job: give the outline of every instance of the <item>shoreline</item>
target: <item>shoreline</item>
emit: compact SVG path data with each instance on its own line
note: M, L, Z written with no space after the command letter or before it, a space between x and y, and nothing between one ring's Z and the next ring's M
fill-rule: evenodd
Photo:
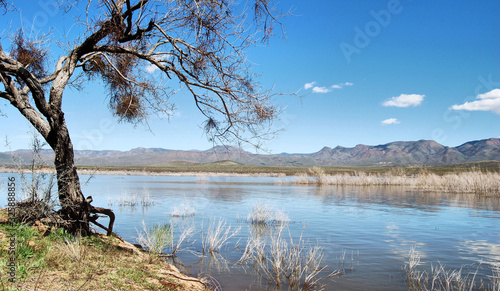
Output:
M109 290L126 282L126 286L136 290L166 289L173 290L211 290L208 278L197 278L182 272L176 267L162 258L140 250L134 245L115 234L108 236L97 231L86 237L72 237L55 228L51 228L40 223L33 225L11 223L4 208L0 207L0 255L10 256L10 260L15 262L15 266L11 271L10 277L0 277L0 285L7 289L11 288L26 290L63 290L70 286L86 286L86 289L103 290ZM17 247L13 252L6 248L15 233L15 246L30 250L27 254L19 252ZM21 273L19 267L37 265L37 267ZM8 265L0 264L3 271Z
M241 173L226 171L228 172L199 171L173 171L161 170L157 171L139 170L129 170L125 169L109 170L99 170L81 169L77 169L78 175L113 175L136 176L209 176L232 177L286 177L286 174L282 173ZM19 173L21 170L5 167L0 167L0 173ZM47 174L56 174L55 170L51 169L37 169L34 173ZM22 169L28 172L32 171L29 169Z

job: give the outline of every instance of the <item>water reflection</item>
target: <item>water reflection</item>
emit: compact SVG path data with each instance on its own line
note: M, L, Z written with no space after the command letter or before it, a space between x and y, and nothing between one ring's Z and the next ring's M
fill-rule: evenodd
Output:
M402 260L406 260L410 251L415 247L415 250L422 259L426 258L428 256L422 251L420 251L421 247L425 246L425 243L414 240L404 238L402 233L403 233L398 225L393 224L386 227L386 233L385 233L388 237L385 241L390 248L394 255Z
M194 225L195 230L183 240L173 260L179 268L194 276L207 275L215 277L226 290L265 290L270 287L269 283L255 274L250 265L245 268L235 263L242 257L249 239L266 242L272 240L276 227L248 223L247 218L254 204L258 202L283 210L292 222L283 234L296 240L300 237L310 245L323 247L324 262L330 273L341 267L340 261L344 260L348 270L352 264L354 269L339 278L325 278L329 272L323 273L321 283L326 285L326 290L401 290L407 288L401 269L407 260L410 248L415 247L422 257L423 268L439 261L450 268L458 269L463 265L481 262L492 265L500 261L500 198L480 197L475 195L417 191L402 187L356 187L275 185L270 178L227 178L103 176L96 176L83 190L88 195L93 195L95 206L107 206L109 200L116 203L127 193L141 193L146 190L156 203L147 207L138 205L134 207L113 205L116 215L115 232L133 243L143 220L147 224L172 222L174 226L174 246L179 242L181 231ZM223 219L234 226L242 226L242 231L228 241L218 253L202 255L201 231L203 219L207 228L209 218ZM174 208L189 205L189 217L171 217ZM5 205L5 197L0 197L0 205ZM490 268L483 268L479 272L488 272Z
M480 240L476 241L467 240L462 242L457 247L461 258L472 261L489 264L493 266L500 264L500 243L494 243L488 242L484 240ZM500 234L496 234L498 235L500 240Z
M500 199L497 197L484 197L472 194L449 193L439 192L424 192L412 190L407 187L383 186L365 186L361 187L349 186L325 186L319 187L303 186L299 186L297 192L301 192L305 194L311 194L315 196L323 198L323 202L327 204L352 199L359 203L378 204L382 204L389 207L406 208L419 209L432 212L437 211L443 207L460 207L490 211L500 211Z

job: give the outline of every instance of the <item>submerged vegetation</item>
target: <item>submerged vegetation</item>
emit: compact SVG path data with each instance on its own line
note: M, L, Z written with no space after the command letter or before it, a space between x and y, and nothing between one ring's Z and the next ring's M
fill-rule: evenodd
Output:
M170 214L171 217L190 217L195 215L195 213L196 213L194 208L190 203L186 202L187 203L183 203L178 206L175 206L171 209Z
M500 264L490 265L491 274L487 276L488 280L478 279L478 274L479 270L483 265L477 265L463 266L459 269L446 269L444 265L440 263L430 266L430 271L424 270L419 270L418 267L421 263L421 257L414 247L409 251L408 259L403 269L405 278L408 284L410 290L420 291L441 290L487 290L496 291L500 290Z
M148 189L147 188L143 188L142 193L137 194L135 193L132 194L128 192L123 193L116 201L108 201L108 206L112 206L116 205L120 207L148 207L153 205L156 204L156 201L150 198L150 193Z
M278 287L288 285L288 290L321 290L323 287L319 280L323 279L320 275L325 272L327 266L322 263L324 257L323 248L318 243L312 244L303 238L302 233L298 239L294 239L290 233L288 237L284 234L285 229L289 229L283 224L278 226L260 225L257 227L270 227L269 232L261 231L253 231L247 242L244 252L238 263L247 266L251 266L251 270L255 272L273 286ZM335 270L329 275L325 275L324 277L340 276L344 272L340 270Z
M284 224L290 222L289 218L284 211L277 209L270 205L265 204L261 202L254 204L251 211L247 218L247 221L253 224L273 225L280 224Z
M201 240L202 244L203 254L208 253L212 254L214 253L218 253L221 249L232 237L236 236L241 229L241 227L232 228L231 224L227 224L226 220L212 218L210 220L208 228L206 232L202 229L201 234Z

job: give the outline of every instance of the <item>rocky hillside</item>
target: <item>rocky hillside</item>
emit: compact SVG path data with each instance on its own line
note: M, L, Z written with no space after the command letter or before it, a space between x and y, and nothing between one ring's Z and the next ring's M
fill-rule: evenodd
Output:
M248 165L281 166L311 166L315 165L334 166L378 166L433 165L450 164L490 160L500 160L500 138L491 138L486 140L472 141L456 147L448 147L431 140L407 141L392 142L384 145L369 146L360 144L352 148L338 146L334 148L326 147L315 153L307 154L258 154L249 152L236 147L217 146L211 149L203 151L190 150L192 151L169 150L160 148L138 148L127 151L75 151L77 164L82 165L137 166L156 165L176 161L181 161L197 163L206 163L229 160ZM12 164L12 155L26 162L31 160L31 152L27 150L19 150L12 152L0 153L0 164ZM52 150L44 150L41 155L48 164L52 164L53 154Z

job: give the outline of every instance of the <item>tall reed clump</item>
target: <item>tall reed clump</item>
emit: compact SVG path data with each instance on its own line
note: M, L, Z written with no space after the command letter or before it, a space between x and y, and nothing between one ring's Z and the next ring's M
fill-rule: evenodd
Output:
M349 174L327 175L321 167L313 167L308 169L308 174L300 174L292 179L292 183L297 184L309 184L321 186L324 185L353 186L397 186L410 185L412 179L403 175L401 171L397 172L393 172L388 176L383 176L379 174L369 174L359 171Z
M447 174L441 176L431 173L423 173L415 177L414 186L418 189L429 191L437 191L461 193L471 193L482 196L496 195L500 195L500 173L490 172L483 172L479 170L473 169L470 171L457 173Z
M143 228L142 232L138 231L137 230L138 236L136 239L139 244L148 251L153 254L157 255L162 253L163 249L170 245L171 247L173 240L173 235L172 230L170 224L154 224L150 227L147 227L143 220Z
M431 265L431 270L428 272L424 270L420 271L416 268L420 263L420 256L413 247L409 253L408 261L404 267L404 276L408 284L410 290L426 291L435 290L483 290L500 291L500 275L498 266L492 266L492 276L490 276L490 282L476 282L477 275L482 264L475 266L469 266L467 269L473 269L469 271L467 271L464 266L459 269L448 270L440 263L437 265Z
M291 236L287 239L282 235L286 225L279 225L267 240L263 237L259 235L252 235L248 241L243 254L238 263L248 265L252 265L254 270L263 277L270 283L278 287L282 286L286 282L290 289L309 290L323 287L319 283L320 278L319 275L327 266L322 266L323 254L323 248L318 245L311 245L300 236L299 238L294 240Z
M286 213L282 210L277 209L270 205L265 204L260 202L253 205L251 212L247 217L247 221L253 224L272 225L281 224L290 222L290 220Z
M412 176L406 176L402 170L391 171L385 174L368 174L364 172L358 171L351 174L342 174L330 176L325 174L324 170L319 167L313 167L308 170L308 174L300 174L292 179L292 183L297 184L325 185L348 186L403 186L425 191L438 191L456 193L468 193L483 196L500 195L500 173L494 172L485 172L474 168L469 171L439 175L423 170Z
M178 206L175 206L171 209L170 214L171 217L178 217L182 218L185 217L189 217L194 216L196 212L195 211L194 207L192 206L188 203L182 203Z
M142 192L139 194L132 194L128 192L123 193L121 197L116 201L116 204L121 207L126 207L124 206L133 207L139 206L144 207L148 207L156 204L156 201L150 198L150 194L149 189L145 188L143 188ZM115 203L112 201L108 201L108 205L112 206Z
M218 253L220 250L228 240L237 235L240 230L241 230L241 226L234 228L223 219L219 219L211 218L209 224L209 226L206 232L202 229L201 234L201 239L203 254L207 253Z

